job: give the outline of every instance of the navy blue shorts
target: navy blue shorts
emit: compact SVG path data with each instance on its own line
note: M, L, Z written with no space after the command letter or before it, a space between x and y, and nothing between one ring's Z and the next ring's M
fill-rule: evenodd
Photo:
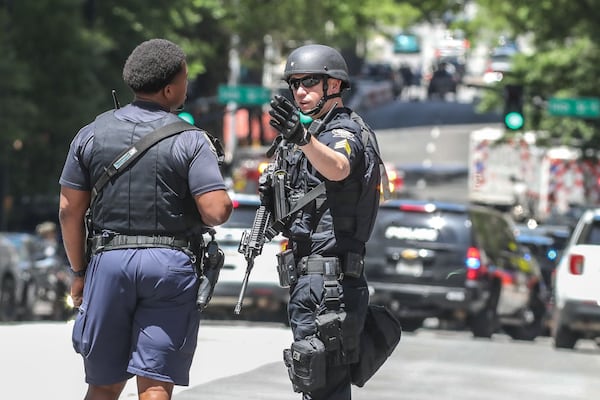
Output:
M189 372L196 346L200 316L195 303L198 285L195 267L188 256L180 250L161 248L114 250L99 253L93 257L86 274L83 301L73 327L72 337L74 349L83 356L87 384L108 385L124 381L136 375L185 386L189 384Z

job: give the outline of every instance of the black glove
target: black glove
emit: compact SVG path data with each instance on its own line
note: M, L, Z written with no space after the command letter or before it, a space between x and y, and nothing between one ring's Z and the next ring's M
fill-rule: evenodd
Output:
M284 97L276 94L270 103L272 109L269 112L271 117L270 124L272 126L279 132L280 132L287 141L302 146L308 144L311 136L301 123L298 109L287 99Z

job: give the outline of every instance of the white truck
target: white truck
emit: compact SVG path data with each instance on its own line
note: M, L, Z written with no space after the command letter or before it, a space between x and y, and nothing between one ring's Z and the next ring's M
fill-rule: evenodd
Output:
M535 150L531 135L505 141L503 129L485 128L471 132L470 138L469 165L468 171L469 175L468 183L469 197L471 202L497 206L508 209L525 205L526 181L533 174L534 154Z
M600 164L596 161L583 160L579 149L564 146L558 147L544 147L536 145L536 133L528 132L507 137L503 129L493 128L485 128L471 132L470 140L468 192L470 202L495 206L512 212L516 218L532 218L543 221L551 216L565 214L573 206L588 206L600 204L600 193L598 184L600 180Z

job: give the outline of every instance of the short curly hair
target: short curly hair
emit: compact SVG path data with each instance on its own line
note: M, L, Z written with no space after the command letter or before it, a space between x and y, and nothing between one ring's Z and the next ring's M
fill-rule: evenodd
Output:
M155 93L169 84L182 69L186 58L185 54L179 46L165 39L151 39L140 44L132 51L125 63L123 70L123 80L134 92L145 93Z

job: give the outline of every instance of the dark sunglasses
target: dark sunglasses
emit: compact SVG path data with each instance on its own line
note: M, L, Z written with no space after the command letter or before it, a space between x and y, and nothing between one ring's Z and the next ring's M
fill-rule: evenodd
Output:
M297 90L301 85L306 88L310 88L313 87L322 81L323 77L322 75L309 75L304 77L296 79L289 79L288 84L291 89Z

